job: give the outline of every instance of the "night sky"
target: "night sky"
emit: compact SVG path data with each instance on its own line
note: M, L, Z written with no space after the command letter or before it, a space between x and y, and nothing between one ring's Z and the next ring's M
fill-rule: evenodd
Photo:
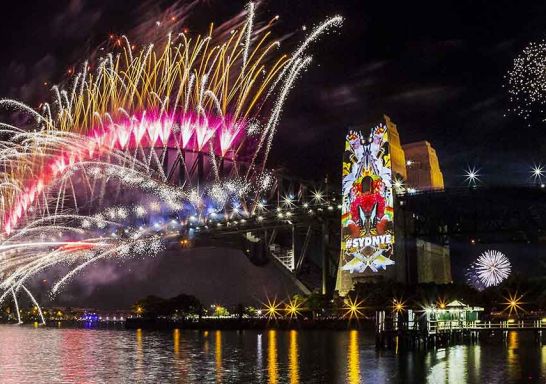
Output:
M350 0L337 1L317 0L271 0L260 4L256 19L268 20L277 13L282 17L274 29L279 37L293 34L283 42L287 50L302 41L313 25L331 15L340 14L346 18L342 28L325 36L309 50L315 59L289 97L274 144L270 165L284 167L292 174L308 179L321 179L327 174L334 182L340 179L344 134L349 127L375 125L386 112L398 126L402 143L428 139L437 150L447 186L464 185L464 171L467 166L478 167L485 184L528 184L532 163L546 162L546 141L541 123L529 126L520 118L506 114L509 106L504 77L516 56L529 42L543 40L546 15L546 3L539 1L488 1L478 0L397 2ZM0 28L1 51L0 72L0 97L15 98L35 106L48 97L50 85L66 81L68 69L76 66L112 33L119 34L134 30L172 2L53 0L36 2L19 0L3 4ZM220 22L239 12L246 3L242 1L202 0L186 24L191 31L205 32L209 20Z
M468 165L480 168L483 181L488 184L528 182L530 165L546 160L546 143L541 134L543 126L536 124L530 127L520 118L505 115L509 106L504 77L514 58L528 42L542 40L546 8L544 2L484 1L405 2L300 0L270 0L259 6L258 19L266 20L278 13L282 17L275 29L279 36L295 33L284 43L290 45L301 41L306 33L301 26L311 26L328 16L339 13L347 19L339 31L325 37L309 51L314 55L314 62L292 93L280 125L271 165L282 165L298 176L320 180L327 172L332 180L339 180L341 150L344 132L348 127L375 125L385 112L398 124L402 142L429 140L437 150L448 185L461 185L464 181L463 172ZM65 71L78 63L110 34L130 32L171 2L113 1L18 1L4 4L0 35L2 42L2 60L0 64L0 95L36 104L47 97L49 87L66 79ZM244 8L245 2L206 0L197 5L187 24L191 31L203 32L209 20L220 22Z

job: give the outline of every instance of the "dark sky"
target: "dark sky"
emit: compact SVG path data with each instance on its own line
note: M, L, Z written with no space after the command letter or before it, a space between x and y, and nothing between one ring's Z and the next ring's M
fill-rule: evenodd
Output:
M376 124L384 112L398 124L402 142L428 139L437 150L448 184L461 185L466 165L480 167L483 181L490 184L528 182L530 165L541 162L546 144L540 123L529 128L521 119L505 115L508 105L504 77L514 58L529 41L541 40L545 36L546 3L539 1L483 1L478 0L398 2L348 0L336 1L318 0L268 0L259 9L257 18L268 19L277 13L282 17L275 30L281 35L294 31L293 44L304 38L303 24L309 27L330 15L339 13L347 19L338 32L326 36L309 51L314 54L314 62L298 83L287 104L275 143L272 164L285 166L297 175L317 179L326 173L339 180L341 150L344 132L350 126ZM63 81L66 68L80 63L88 52L111 33L122 33L134 29L159 5L170 5L169 1L151 2L142 6L142 1L71 0L35 1L21 0L4 4L0 34L2 53L0 67L0 95L35 103L46 97L51 84ZM202 30L209 20L219 21L237 13L245 5L243 1L206 0L200 3L188 27Z

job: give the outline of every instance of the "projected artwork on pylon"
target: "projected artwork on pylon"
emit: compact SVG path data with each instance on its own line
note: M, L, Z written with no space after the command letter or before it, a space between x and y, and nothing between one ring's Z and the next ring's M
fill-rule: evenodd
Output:
M341 261L340 266L342 273L359 274L367 271L378 272L394 264L393 255L394 240L393 225L394 212L393 205L392 175L388 131L386 125L380 124L372 129L368 135L360 131L350 131L346 137L343 164L342 192L343 196L342 213Z

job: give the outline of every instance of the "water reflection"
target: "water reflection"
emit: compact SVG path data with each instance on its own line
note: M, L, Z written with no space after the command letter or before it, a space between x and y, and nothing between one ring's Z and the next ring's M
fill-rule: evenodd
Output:
M299 383L299 372L298 349L298 341L297 337L298 335L296 330L291 330L289 336L289 355L288 353L289 361L289 379L291 384L295 384Z
M469 362L467 366L472 375L474 381L478 381L481 374L481 345L475 345L470 348L469 358Z
M277 346L276 331L271 329L268 333L268 376L270 384L276 384L278 381L278 377L277 354Z
M217 383L221 383L223 374L222 376L223 371L222 366L222 333L219 329L215 333L215 350L216 372L216 381Z
M60 374L63 379L67 381L81 382L85 381L85 363L79 359L75 361L72 360L72 355L78 354L85 346L86 342L85 337L75 337L75 332L66 332L61 339L61 348L60 350L62 358L61 363L61 370Z
M465 369L467 365L467 353L465 346L456 346L458 347L449 348L448 358L447 356L448 368L446 382L459 383L465 383L467 378L467 369Z
M174 372L180 375L179 383L185 383L188 371L191 370L191 362L186 359L181 351L181 330L177 328L173 330L173 353L175 358L174 367Z
M208 336L209 332L208 331L204 331L203 333L204 341L203 350L205 354L208 354L209 350L209 343Z
M348 382L351 384L357 384L361 382L360 366L359 345L359 339L358 341L359 333L357 330L351 330L349 334L349 339L347 355L348 367Z
M174 353L175 357L179 358L180 356L180 331L178 328L173 331L173 339L174 347L173 345Z
M513 331L509 331L507 338L507 360L508 376L513 379L520 377L521 374L518 354L519 350L519 339L520 335L519 332Z
M542 345L544 346L541 346L541 373L543 377L546 377L546 345Z
M454 346L446 349L444 348L438 349L435 353L430 351L432 364L427 380L428 383L467 383L467 362L468 348L465 346Z
M398 352L387 350L377 354L372 335L362 331L333 332L325 331L289 331L243 332L221 331L204 332L176 329L171 332L164 331L73 329L33 327L29 326L0 326L0 384L67 383L258 383L380 383L384 382L411 384L431 383L546 382L546 346L537 346L533 334L509 333L505 345L498 333L496 339L476 345L451 346L447 348L409 351L401 346Z
M262 380L263 374L262 375L263 369L263 360L262 339L262 335L263 334L259 333L256 338L256 370L259 382L263 381Z
M143 341L142 340L142 329L138 328L140 329L137 329L135 334L136 340L136 354L135 371L137 375L138 380L142 380L143 379L143 375L142 374L145 368L144 363Z

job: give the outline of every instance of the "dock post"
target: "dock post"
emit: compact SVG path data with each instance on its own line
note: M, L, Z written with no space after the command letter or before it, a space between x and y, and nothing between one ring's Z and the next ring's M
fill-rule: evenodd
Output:
M376 311L376 348L379 349L383 349L384 347L385 325L385 311Z

